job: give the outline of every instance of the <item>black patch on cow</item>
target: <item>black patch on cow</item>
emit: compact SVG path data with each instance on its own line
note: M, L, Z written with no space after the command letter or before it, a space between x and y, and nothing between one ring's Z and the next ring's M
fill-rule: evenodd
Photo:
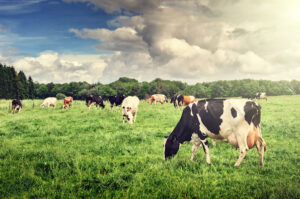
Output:
M198 111L200 115L202 122L209 131L215 134L219 134L220 128L220 124L222 123L222 119L220 118L223 113L224 103L224 99L211 99L207 100L204 100L198 101L197 106ZM206 103L208 103L206 107L205 109L205 106Z
M177 101L177 105L180 106L182 106L184 102L184 96L182 95L178 95L176 101Z
M233 118L237 117L237 112L232 106L231 110L231 114Z
M261 107L254 102L253 101L249 101L247 102L246 103L244 107L245 116L245 120L247 121L249 125L250 125L252 121L255 126L256 128L260 123L260 115L261 115L260 111Z
M208 147L209 147L209 144L207 140L206 139L203 146L203 143L202 146L204 151L206 154L206 150L204 145L205 145Z

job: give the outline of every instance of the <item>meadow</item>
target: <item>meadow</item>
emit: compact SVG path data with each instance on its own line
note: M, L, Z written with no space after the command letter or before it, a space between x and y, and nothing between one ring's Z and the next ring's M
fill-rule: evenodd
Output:
M239 151L227 143L218 142L215 147L210 147L212 165L206 165L204 151L199 149L194 162L190 162L192 143L186 143L182 145L177 155L170 161L163 161L163 136L169 135L179 120L182 111L176 110L171 103L163 105L159 104L150 106L146 101L141 101L136 123L132 125L122 123L122 112L115 109L111 111L107 102L104 110L93 107L89 111L84 101L76 101L71 109L61 110L62 100L60 100L56 108L43 109L39 107L41 100L23 100L23 110L17 114L9 113L8 108L10 101L0 99L0 198L153 198L295 198L300 198L300 95L296 96L285 96L269 97L267 101L259 101L262 107L262 131L267 147L264 159L264 167L258 167L258 154L255 148L250 150L239 168L233 166L239 155Z

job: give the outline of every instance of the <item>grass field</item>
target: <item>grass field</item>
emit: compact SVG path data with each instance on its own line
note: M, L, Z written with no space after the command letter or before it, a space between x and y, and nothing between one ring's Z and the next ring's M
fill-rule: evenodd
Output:
M163 161L163 136L169 135L179 120L181 113L170 104L159 104L150 106L143 100L140 105L136 123L132 125L122 124L122 113L115 110L110 112L108 102L105 109L98 109L94 107L88 110L83 101L75 101L73 108L66 110L61 110L62 100L55 109L39 109L41 100L35 100L33 109L31 100L23 101L24 106L21 112L17 114L12 114L8 112L9 101L0 100L0 198L125 198L295 198L300 198L300 96L281 96L277 97L269 97L267 101L259 101L262 107L262 129L263 137L267 144L264 167L258 167L258 154L255 148L249 151L241 166L237 168L233 166L240 152L227 143L217 143L217 147L210 147L212 165L205 164L205 156L202 149L198 151L194 163L190 161L192 143L186 143L181 147L178 154L170 161Z

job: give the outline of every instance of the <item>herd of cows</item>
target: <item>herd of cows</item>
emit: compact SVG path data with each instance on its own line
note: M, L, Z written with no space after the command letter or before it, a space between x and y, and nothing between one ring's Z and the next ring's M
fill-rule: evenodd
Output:
M233 146L240 149L240 155L234 166L239 166L246 155L247 151L256 146L259 156L259 165L263 166L263 157L266 150L266 144L262 136L260 125L261 115L261 107L253 99L267 99L266 93L258 93L254 96L242 96L249 99L207 99L198 101L194 96L173 95L170 102L177 108L187 105L183 110L181 117L179 121L170 135L165 137L164 146L164 155L165 159L169 159L176 155L182 143L188 141L193 142L191 162L192 161L199 147L202 146L206 156L206 163L211 164L207 138L230 143ZM108 97L111 109L115 106L122 106L123 122L132 123L136 121L139 103L138 97L134 96L126 96L123 94ZM86 99L86 105L89 109L93 104L97 107L105 108L103 100L100 96L88 96ZM155 94L150 97L149 104L155 104L158 102L162 104L169 101L164 94ZM55 109L57 100L55 97L47 97L40 106L41 108L53 106ZM12 112L16 113L20 111L22 107L21 101L14 99L12 102ZM65 109L72 106L73 101L73 97L65 97L62 108Z

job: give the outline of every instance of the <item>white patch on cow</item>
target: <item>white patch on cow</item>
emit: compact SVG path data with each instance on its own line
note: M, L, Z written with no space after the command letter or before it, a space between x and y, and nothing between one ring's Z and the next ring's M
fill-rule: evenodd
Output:
M194 116L192 110L192 108L193 104L196 104L194 103L192 103L188 105L190 109L190 115L193 116Z
M208 109L207 111L208 101L206 101L204 106L207 113Z

